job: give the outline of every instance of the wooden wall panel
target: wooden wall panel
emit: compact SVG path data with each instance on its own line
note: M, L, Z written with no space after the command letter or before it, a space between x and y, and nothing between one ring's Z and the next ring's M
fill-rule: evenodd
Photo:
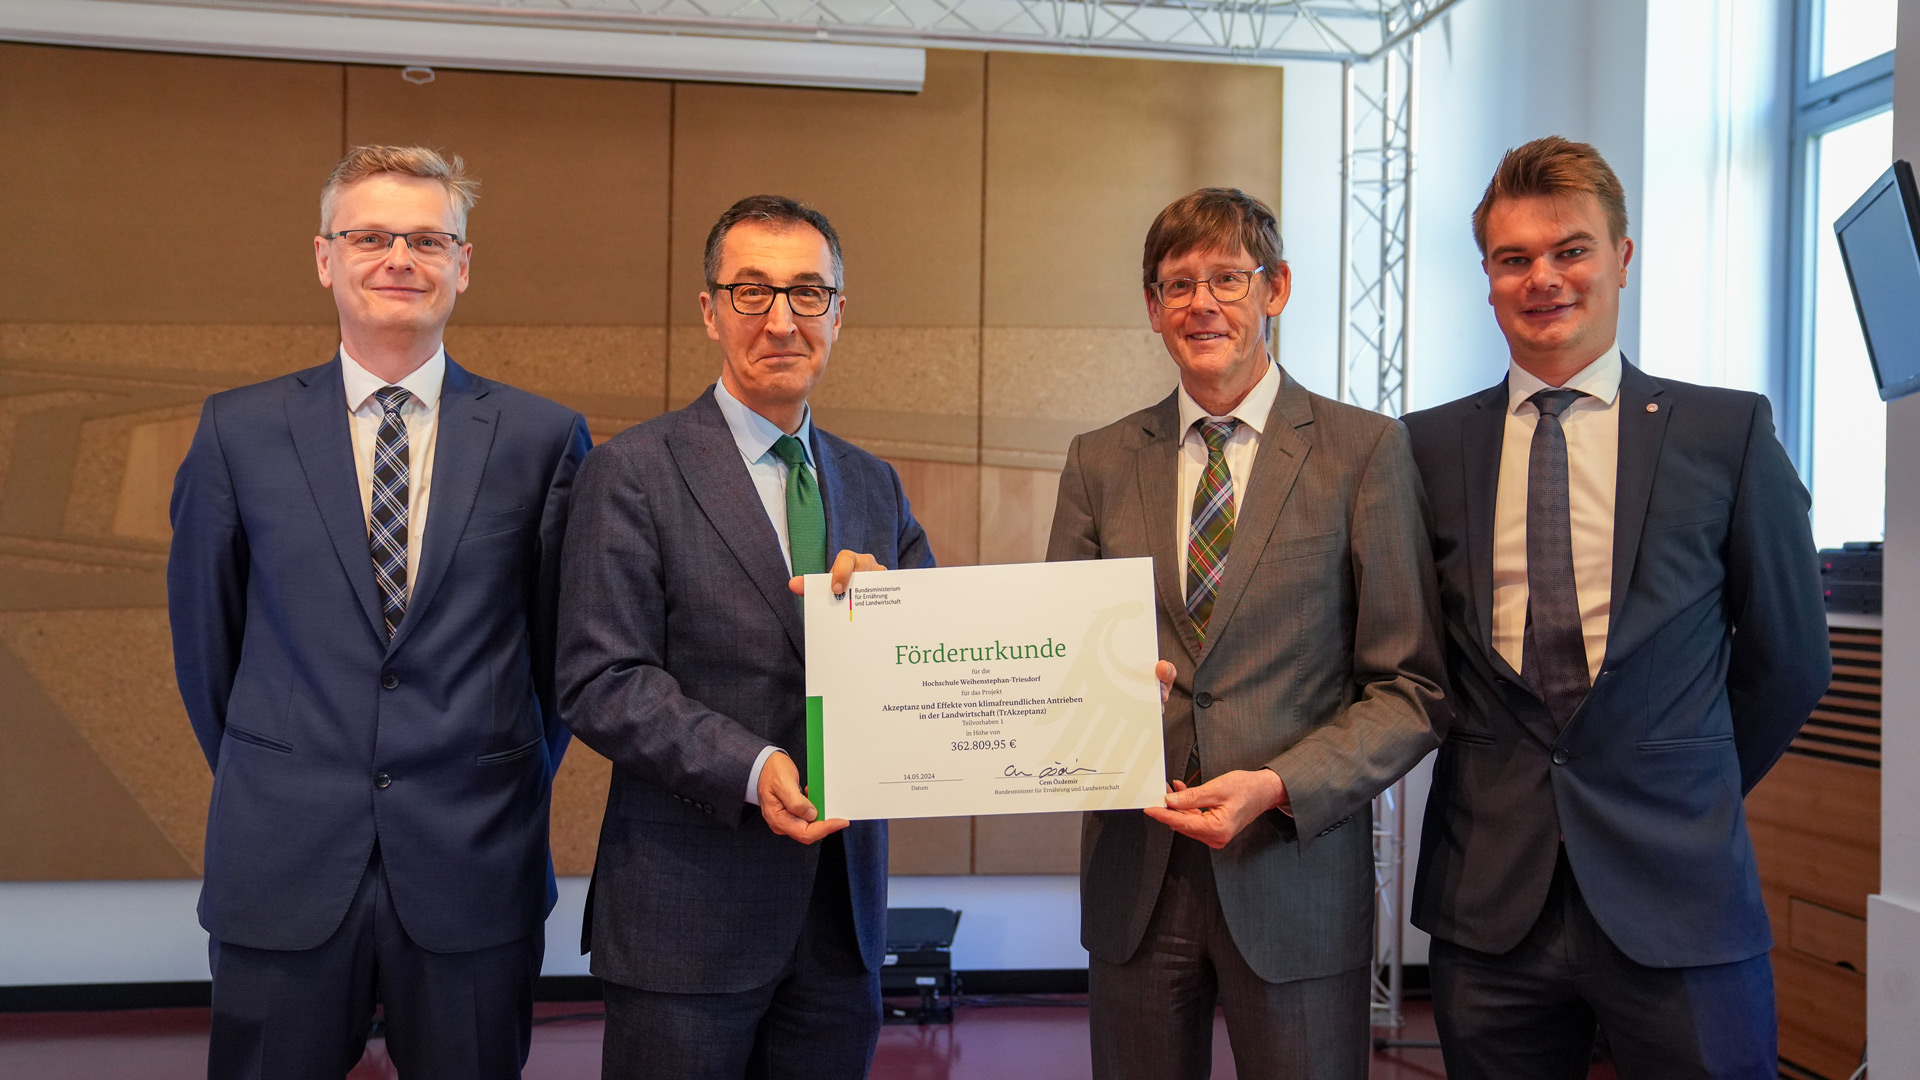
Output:
M472 221L475 284L459 301L447 345L463 365L582 410L599 440L697 395L718 374L718 353L697 323L701 247L714 216L741 195L773 190L815 203L837 223L848 254L847 322L814 412L821 425L893 461L944 565L1041 559L1066 440L1165 395L1175 372L1145 321L1133 268L1146 222L1165 201L1203 182L1228 182L1277 198L1280 73L1263 69L930 51L925 92L906 95L444 71L422 87L381 68L0 45L0 227L49 241L0 251L0 538L0 682L35 704L21 767L0 778L0 874L106 878L195 874L209 778L177 704L163 630L167 495L205 394L322 362L337 340L332 303L314 278L310 251L324 175L349 143L420 142L463 155L483 187ZM900 873L1073 873L1076 816L900 822L892 865ZM611 765L576 743L555 784L553 844L561 874L590 870ZM99 809L86 828L46 825L64 791ZM101 660L99 648L126 649L126 664Z
M994 53L989 60L983 336L982 463L1059 470L1071 437L1160 400L1175 386L1176 370L1147 324L1140 274L1141 244L1154 217L1168 202L1203 185L1233 185L1279 206L1283 72L1274 68Z
M0 44L0 232L16 240L0 247L0 322L330 323L334 307L316 280L311 249L321 183L340 152L342 69L329 65Z
M457 304L459 324L659 326L666 321L670 85L626 79L441 71L425 86L406 82L396 67L347 67L347 142L423 144L461 155L481 182L481 196L468 225L475 244L472 284Z

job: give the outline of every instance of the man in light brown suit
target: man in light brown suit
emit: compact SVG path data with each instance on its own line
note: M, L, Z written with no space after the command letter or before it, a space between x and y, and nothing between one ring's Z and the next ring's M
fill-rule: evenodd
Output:
M1159 215L1146 238L1143 273L1148 316L1180 371L1180 387L1157 405L1074 439L1063 475L1047 556L1052 560L1152 556L1155 565L1160 651L1178 670L1164 720L1168 775L1177 779L1163 809L1088 814L1082 842L1082 943L1090 950L1091 1032L1095 1076L1171 1080L1209 1075L1213 1010L1222 1005L1240 1077L1363 1079L1367 1075L1369 967L1374 953L1370 800L1434 747L1443 676L1437 592L1405 430L1397 421L1308 393L1268 357L1267 333L1289 298L1290 280L1272 210L1239 190L1207 188L1176 201Z

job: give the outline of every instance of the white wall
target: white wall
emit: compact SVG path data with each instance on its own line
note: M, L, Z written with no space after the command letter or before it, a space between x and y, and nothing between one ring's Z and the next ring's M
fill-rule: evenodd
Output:
M1471 215L1504 151L1549 133L1595 144L1627 188L1630 219L1640 216L1647 0L1468 0L1449 11L1423 40L1416 219L1414 409L1433 406L1490 386L1503 378L1508 355L1486 300L1487 287L1471 229ZM1630 356L1639 353L1639 286L1631 283L1622 302L1621 341Z
M1920 468L1920 395L1911 395L1890 404L1887 431L1887 520L1884 592L1881 891L1869 900L1869 1052L1872 1080L1909 1080L1920 1077L1920 782L1920 615ZM1895 158L1920 159L1920 0L1901 0L1895 78Z

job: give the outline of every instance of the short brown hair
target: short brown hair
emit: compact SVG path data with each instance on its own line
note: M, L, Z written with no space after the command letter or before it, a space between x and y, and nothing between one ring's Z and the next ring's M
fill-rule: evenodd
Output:
M817 210L790 198L774 195L756 195L741 199L723 213L710 230L704 251L703 270L709 290L718 285L717 277L720 267L721 250L726 236L734 226L744 223L755 223L780 228L809 227L817 231L828 243L834 272L834 288L844 288L844 270L841 243L836 231L825 216Z
M1201 188L1169 204L1155 219L1148 232L1143 251L1143 286L1152 286L1163 260L1202 248L1240 246L1261 266L1273 271L1283 264L1283 246L1275 214L1265 203L1235 188Z
M479 181L466 175L464 160L455 154L450 160L434 149L417 146L366 145L354 148L333 167L322 189L320 232L328 233L340 191L352 184L378 174L390 173L436 180L446 188L456 217L456 229L464 238L468 214L478 199Z
M1597 198L1607 219L1611 242L1617 243L1627 235L1628 217L1623 187L1614 172L1593 146L1549 135L1506 152L1473 215L1472 224L1476 242L1483 257L1487 254L1487 222L1494 202L1504 198L1590 194Z

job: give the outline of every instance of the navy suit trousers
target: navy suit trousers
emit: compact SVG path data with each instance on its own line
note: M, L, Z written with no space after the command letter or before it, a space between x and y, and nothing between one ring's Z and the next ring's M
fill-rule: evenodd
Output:
M1734 963L1661 969L1634 963L1607 936L1588 909L1562 849L1543 912L1522 943L1504 954L1481 953L1435 937L1429 951L1435 1011L1448 1077L1458 1080L1583 1080L1588 1074L1597 1028L1605 1036L1621 1080L1773 1080L1777 1076L1775 1004L1770 962L1766 953Z
M603 1076L608 1080L855 1080L866 1077L877 1045L881 1019L878 973L866 970L853 924L844 836L836 833L825 839L802 930L792 958L776 980L742 992L702 994L648 991L605 981L606 1025L603 1048Z
M208 1080L341 1080L365 1054L376 1003L384 1008L382 1027L388 1055L406 1080L460 1077L478 1080L518 1080L530 1049L532 992L543 958L544 930L499 946L464 952L435 953L413 942L399 922L377 848L340 928L316 949L289 951L256 949L213 940L209 945L214 987Z

